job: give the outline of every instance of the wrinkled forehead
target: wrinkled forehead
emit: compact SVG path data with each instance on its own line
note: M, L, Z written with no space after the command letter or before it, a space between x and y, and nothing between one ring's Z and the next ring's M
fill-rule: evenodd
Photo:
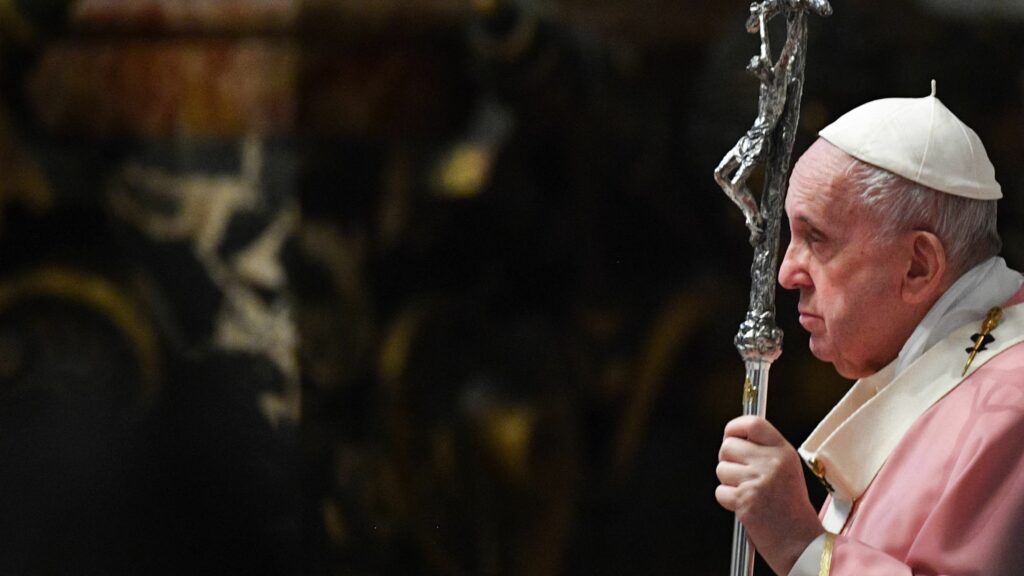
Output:
M792 217L796 211L811 210L825 214L835 214L850 211L853 205L851 201L854 193L847 184L849 171L855 164L857 160L825 140L820 138L798 159L791 176L786 201L786 212Z

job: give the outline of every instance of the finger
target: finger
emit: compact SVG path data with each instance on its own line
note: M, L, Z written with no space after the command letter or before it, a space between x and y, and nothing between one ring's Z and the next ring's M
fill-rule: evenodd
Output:
M747 438L758 417L749 415L737 417L728 422L725 427L724 432L725 437L730 437Z
M731 437L726 437L723 441L718 456L720 461L727 461L742 464L748 463L756 450L757 446L745 438Z
M737 497L738 489L734 487L722 485L716 486L715 494L715 498L722 507L730 511L735 512L737 507Z
M763 418L751 415L738 417L729 422L725 428L725 437L732 437L745 438L754 443L767 446L773 446L783 444L787 442L780 432L771 424Z
M755 477L755 472L748 466L732 462L721 461L716 468L716 474L720 482L724 485L732 487L738 486L742 483Z

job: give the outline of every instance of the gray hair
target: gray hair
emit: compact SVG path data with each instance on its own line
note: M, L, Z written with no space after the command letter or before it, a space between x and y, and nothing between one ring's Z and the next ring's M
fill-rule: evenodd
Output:
M879 238L891 237L899 233L915 229L923 229L936 234L946 251L947 264L955 279L975 265L999 253L1003 244L997 230L997 200L977 200L940 192L888 171L855 159L846 171L846 185L856 192L857 201L872 212L879 219Z

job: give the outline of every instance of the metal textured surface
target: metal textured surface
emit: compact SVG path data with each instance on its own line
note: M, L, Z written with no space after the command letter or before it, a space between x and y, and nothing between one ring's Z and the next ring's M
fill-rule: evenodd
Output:
M735 344L746 365L743 405L743 414L764 416L768 373L771 363L781 355L783 332L775 325L775 285L777 277L780 228L794 141L799 121L807 43L807 11L825 17L832 13L827 0L771 0L751 4L747 32L760 34L760 51L750 61L746 69L760 80L758 114L752 126L725 156L715 171L715 180L727 195L743 212L754 250L749 308L735 338ZM730 575L747 576L754 572L754 550L744 527L737 518L734 524L733 547ZM773 61L768 25L771 18L784 14L787 19L786 40L777 60ZM756 202L746 184L754 169L761 164L765 165L766 175L760 207Z

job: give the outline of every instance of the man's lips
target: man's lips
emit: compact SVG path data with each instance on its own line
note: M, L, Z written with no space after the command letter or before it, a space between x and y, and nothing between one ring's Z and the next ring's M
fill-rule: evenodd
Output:
M799 322L807 331L812 331L812 327L820 327L820 324L823 320L821 316L810 312L806 310L798 310L799 314Z

